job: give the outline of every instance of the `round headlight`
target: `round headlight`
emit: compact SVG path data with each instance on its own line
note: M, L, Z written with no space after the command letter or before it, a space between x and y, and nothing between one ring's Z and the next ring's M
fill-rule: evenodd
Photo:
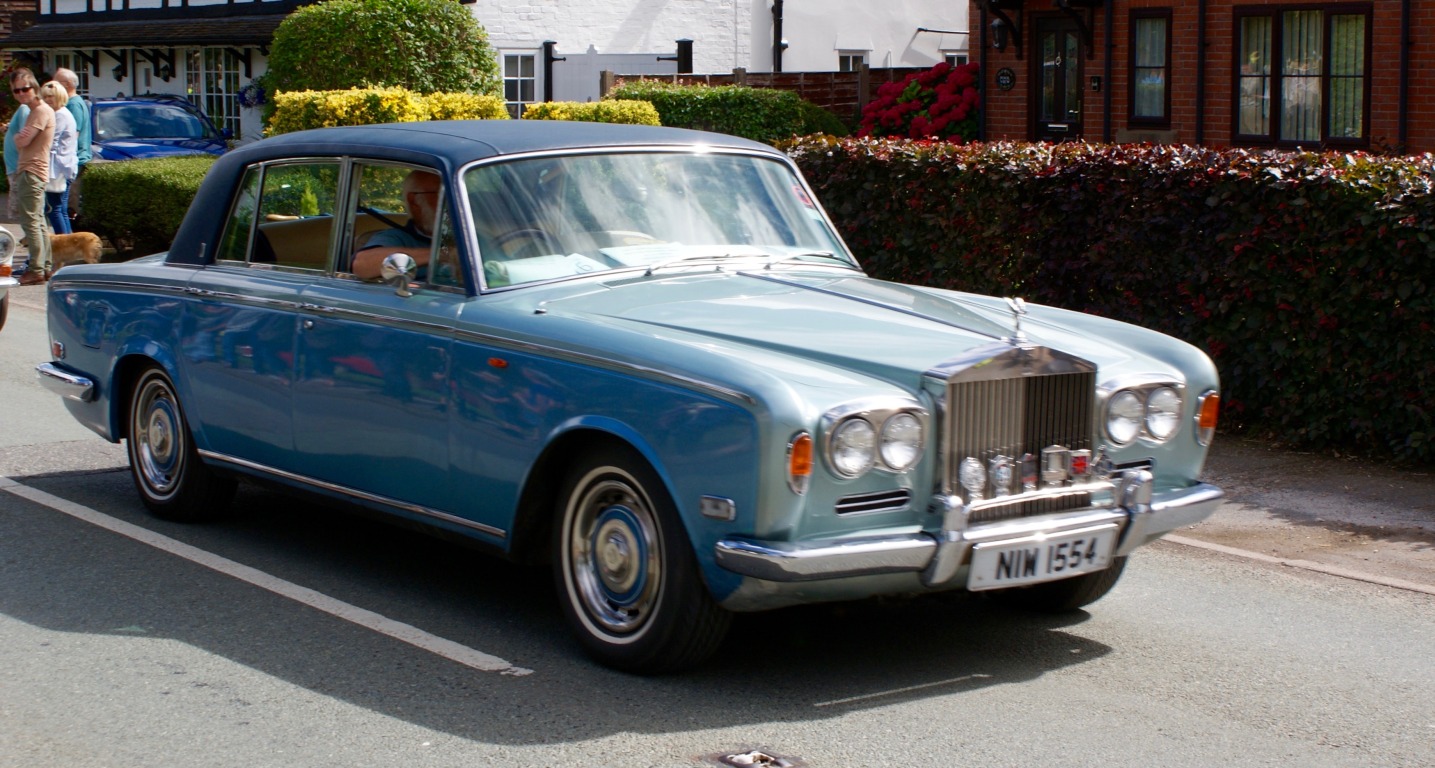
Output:
M880 452L884 463L894 471L904 471L914 466L921 457L923 442L923 431L921 421L911 413L903 412L894 415L886 420L882 427Z
M1162 387L1153 391L1148 397L1145 416L1146 428L1151 437L1157 440L1165 440L1171 437L1179 427L1182 404L1180 395L1172 387Z
M844 477L856 477L870 470L875 463L876 431L870 423L861 418L851 418L838 425L834 430L831 441L831 462L835 471Z
M1129 443L1137 437L1141 430L1143 419L1143 406L1139 397L1131 391L1123 390L1112 396L1107 405L1106 430L1113 442L1122 445Z

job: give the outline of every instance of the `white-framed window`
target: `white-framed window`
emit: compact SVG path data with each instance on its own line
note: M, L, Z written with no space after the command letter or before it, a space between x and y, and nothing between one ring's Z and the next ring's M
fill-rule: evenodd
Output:
M52 71L61 68L66 68L75 72L78 80L77 94L89 97L89 73L82 59L74 53L54 53Z
M838 51L838 71L846 72L857 71L866 63L867 55L867 51L858 51L846 50L844 51Z
M232 49L225 48L190 49L187 53L186 95L205 112L221 131L228 130L231 139L241 139L240 108L237 96L240 86L241 61Z
M527 105L536 102L536 53L504 53L503 58L503 77L505 102L511 117L515 119L521 118L523 110Z
M969 55L966 53L944 53L944 60L948 65L953 67L965 65L969 63Z

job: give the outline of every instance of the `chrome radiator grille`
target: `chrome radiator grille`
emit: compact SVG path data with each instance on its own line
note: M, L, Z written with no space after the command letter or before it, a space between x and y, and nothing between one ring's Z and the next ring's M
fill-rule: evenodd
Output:
M945 461L947 492L960 495L969 503L973 500L958 481L961 463L970 456L987 468L996 456L1010 457L1017 462L1010 504L984 508L973 522L1047 513L1086 506L1091 502L1087 494L1073 494L1055 499L1024 501L1019 498L1022 490L1022 457L1029 456L1037 460L1046 446L1061 446L1070 450L1093 449L1096 374L1091 370L964 382L958 377L948 383L945 417ZM990 500L995 495L990 484L981 495Z

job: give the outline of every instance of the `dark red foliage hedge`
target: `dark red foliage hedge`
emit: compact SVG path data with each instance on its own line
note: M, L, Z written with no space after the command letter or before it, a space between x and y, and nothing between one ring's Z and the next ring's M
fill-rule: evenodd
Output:
M1298 445L1435 462L1435 217L1435 159L1292 152L1260 152L1176 146L994 143L963 145L935 142L810 137L788 147L849 242L872 274L892 280L1003 295L1112 317L1164 331L1206 349L1223 376L1222 428L1253 428Z

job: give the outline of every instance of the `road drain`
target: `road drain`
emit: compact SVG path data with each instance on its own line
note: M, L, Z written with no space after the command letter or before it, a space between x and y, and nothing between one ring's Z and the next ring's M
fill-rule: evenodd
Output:
M721 754L711 757L718 765L731 766L738 768L798 768L803 764L795 759L785 758L760 750L749 751L730 754Z

